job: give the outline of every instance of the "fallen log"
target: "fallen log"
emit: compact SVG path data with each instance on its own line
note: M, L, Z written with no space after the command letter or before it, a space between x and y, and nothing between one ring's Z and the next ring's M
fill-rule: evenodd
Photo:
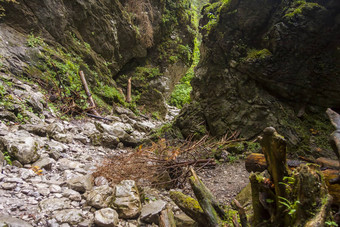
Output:
M79 75L81 79L83 85L87 96L88 96L88 100L90 104L90 105L89 109L90 108L93 114L100 117L100 114L95 110L96 106L89 89L87 83L85 76L83 72L84 71L79 71Z
M330 184L329 181L338 177L339 171L335 169L327 169L321 171L323 174L325 178L326 183L328 187L329 192L333 197L333 203L336 204L340 204L340 184ZM245 163L246 170L249 172L261 172L267 169L266 161L264 155L259 153L252 153L246 158ZM297 160L287 160L287 163L290 169L293 169L297 167L297 163L298 164L304 163ZM317 163L321 163L322 167L327 167L331 162L327 159L321 158L323 159L317 159Z

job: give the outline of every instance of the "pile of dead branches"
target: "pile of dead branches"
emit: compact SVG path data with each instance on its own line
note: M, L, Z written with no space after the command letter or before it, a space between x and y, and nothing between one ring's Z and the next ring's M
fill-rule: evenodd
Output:
M107 158L97 169L95 176L103 176L113 183L119 183L121 180L128 179L134 180L140 184L150 184L155 186L160 185L167 188L183 187L187 179L190 175L190 167L196 167L196 172L203 168L214 167L216 164L214 157L213 151L220 147L239 140L238 133L233 133L229 136L227 135L220 140L210 137L207 135L197 141L192 141L191 139L183 140L172 140L160 139L149 146L139 146L137 149L126 154L115 155Z

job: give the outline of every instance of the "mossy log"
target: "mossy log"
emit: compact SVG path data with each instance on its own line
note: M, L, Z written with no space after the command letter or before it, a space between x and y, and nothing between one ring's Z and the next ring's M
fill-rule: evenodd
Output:
M187 215L198 223L202 223L203 224L208 222L203 210L200 205L198 201L189 196L177 191L170 191L170 197L181 210Z
M225 212L221 205L220 205L211 193L209 189L207 188L206 187L196 174L194 170L191 168L192 175L189 179L190 184L198 201L204 212L208 222L207 221L207 226L223 226L223 222L227 217Z
M203 183L199 178L193 169L191 168L192 177L189 178L190 184L197 199L197 200L185 195L180 192L175 191L171 191L170 194L171 199L190 217L197 222L199 226L210 227L227 227L226 221L229 217L226 212L209 190Z

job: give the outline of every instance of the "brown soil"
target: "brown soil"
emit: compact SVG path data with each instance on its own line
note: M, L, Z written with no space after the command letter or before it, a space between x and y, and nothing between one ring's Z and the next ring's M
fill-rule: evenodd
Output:
M218 165L213 169L204 169L198 172L199 177L201 178L206 187L210 189L213 194L218 200L221 204L228 205L235 197L249 182L249 174L245 168L245 160L238 160L232 163L225 163ZM193 194L190 187L186 187L185 192L192 195Z

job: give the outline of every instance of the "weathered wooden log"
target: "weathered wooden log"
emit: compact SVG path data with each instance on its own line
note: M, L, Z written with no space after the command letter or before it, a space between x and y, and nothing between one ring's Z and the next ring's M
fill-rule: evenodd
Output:
M246 157L245 163L245 167L248 172L261 172L267 169L266 159L265 158L264 154L258 153L252 153ZM337 161L325 158L321 157L323 158L319 158L314 162L313 160L309 160L309 162L314 163L316 163L320 165L320 167L324 167L332 169L336 169L339 167L339 163ZM287 164L290 169L293 169L306 162L298 160L293 160L287 159Z
M267 169L267 164L265 159L264 154L258 153L250 153L252 154L248 155L245 161L245 167L248 172L261 172Z
M213 196L210 191L203 183L199 178L193 169L192 167L191 169L192 175L189 179L190 184L199 203L205 214L208 221L206 226L223 226L223 221L227 218L224 210L217 200Z
M100 115L96 110L96 106L89 89L87 83L85 76L83 72L84 71L79 71L79 74L83 85L87 96L88 96L88 100L90 104L90 108L93 114L97 116L101 116Z
M162 227L176 227L176 225L173 212L172 211L170 208L166 208L168 209L163 210L160 215L159 220L159 226Z
M198 201L189 196L177 191L170 191L170 197L181 210L187 215L198 223L202 223L203 224L208 222L207 218L206 218L205 214Z
M339 169L340 166L338 161L330 159L324 158L325 157L321 157L317 159L316 158L316 163L322 167L324 167L334 169Z

